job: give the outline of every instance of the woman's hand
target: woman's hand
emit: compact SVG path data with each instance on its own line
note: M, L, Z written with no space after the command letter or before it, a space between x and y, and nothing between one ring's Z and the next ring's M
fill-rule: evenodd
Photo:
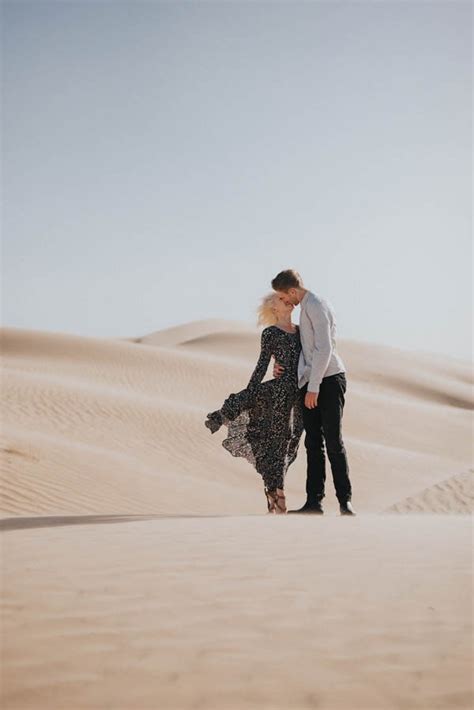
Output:
M285 368L284 367L280 365L275 361L273 369L273 375L274 377L278 377L282 375Z

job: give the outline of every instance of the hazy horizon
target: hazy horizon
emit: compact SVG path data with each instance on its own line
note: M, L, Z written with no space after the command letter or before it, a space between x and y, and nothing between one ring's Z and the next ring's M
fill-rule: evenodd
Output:
M191 321L216 318L255 323L256 307L278 271L293 267L301 273L306 287L328 299L335 307L338 337L469 359L472 352L472 7L470 2L41 2L2 2L3 194L2 325L103 337L135 337Z

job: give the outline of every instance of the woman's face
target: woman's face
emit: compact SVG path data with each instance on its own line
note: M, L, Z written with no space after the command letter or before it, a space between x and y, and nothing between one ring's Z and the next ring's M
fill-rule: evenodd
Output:
M279 296L275 296L273 300L273 309L276 316L282 318L288 317L292 312L294 308L294 305L290 303L285 303Z

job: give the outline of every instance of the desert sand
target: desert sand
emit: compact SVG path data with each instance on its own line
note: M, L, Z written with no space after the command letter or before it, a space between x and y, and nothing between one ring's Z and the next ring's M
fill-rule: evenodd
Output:
M259 331L244 323L209 319L127 339L103 339L14 328L2 329L1 532L2 612L1 707L16 710L109 708L113 710L305 708L356 710L471 708L473 703L472 560L473 469L472 464L472 364L444 356L339 339L338 348L348 368L343 438L348 452L356 518L340 516L328 464L324 516L268 516L260 477L245 459L233 458L221 445L225 429L212 435L204 425L205 415L247 384L259 353ZM286 489L289 508L303 504L306 458L302 437L297 459L287 472Z

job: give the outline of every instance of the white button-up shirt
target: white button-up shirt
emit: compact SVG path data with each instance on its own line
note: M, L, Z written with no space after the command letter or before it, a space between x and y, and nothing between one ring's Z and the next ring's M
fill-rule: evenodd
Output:
M308 382L308 391L317 393L322 379L337 373L346 371L344 363L336 351L336 325L334 312L330 302L308 290L300 303L300 336L302 348L298 365L298 385L300 389Z

